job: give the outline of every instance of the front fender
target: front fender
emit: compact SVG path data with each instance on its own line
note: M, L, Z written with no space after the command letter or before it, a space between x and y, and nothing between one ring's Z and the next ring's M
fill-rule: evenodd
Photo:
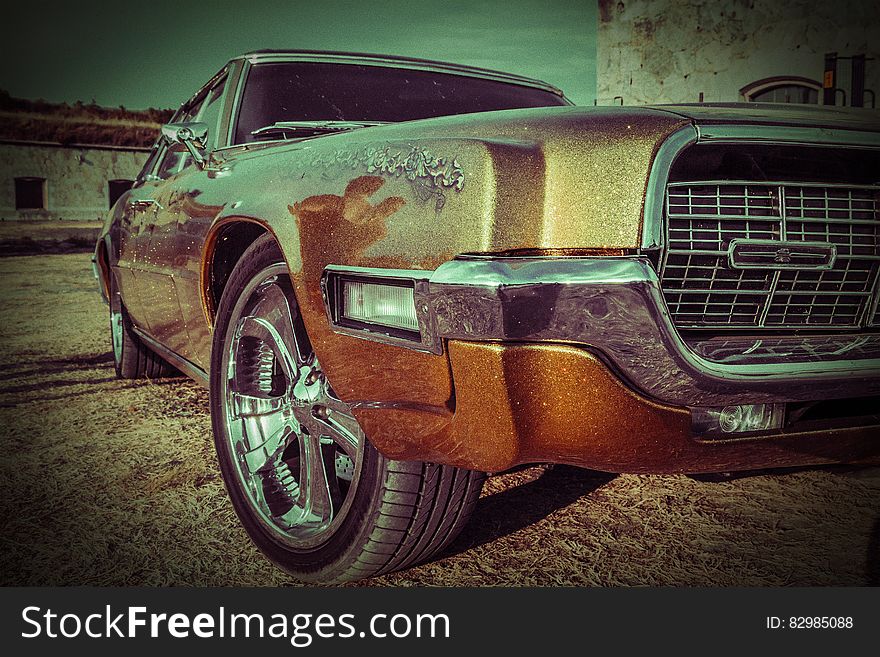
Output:
M244 150L225 163L233 198L216 219L215 226L238 219L257 221L274 234L288 263L301 312L315 351L339 396L357 408L370 409L371 440L386 454L406 454L406 458L442 460L434 438L430 455L412 451L421 436L442 436L456 412L455 396L449 356L428 354L335 333L327 322L320 282L324 267L333 264L359 267L433 270L459 253L552 249L638 248L644 195L652 159L663 139L688 121L663 113L637 109L620 112L574 108L554 108L454 117L360 130L349 134ZM411 432L407 450L399 450L401 430ZM375 420L377 413L389 419L387 427Z

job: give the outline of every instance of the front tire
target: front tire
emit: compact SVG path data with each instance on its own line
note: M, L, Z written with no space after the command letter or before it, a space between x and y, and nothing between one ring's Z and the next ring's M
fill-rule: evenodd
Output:
M371 445L348 406L336 396L313 351L301 319L283 257L270 235L256 240L236 265L219 304L212 348L210 399L214 439L223 478L236 512L252 540L271 559L302 581L337 582L364 578L404 568L431 557L449 544L465 524L482 488L484 473L439 465L386 459Z

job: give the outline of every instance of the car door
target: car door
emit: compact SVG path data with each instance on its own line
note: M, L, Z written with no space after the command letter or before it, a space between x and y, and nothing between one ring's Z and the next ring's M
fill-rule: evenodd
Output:
M155 208L148 221L149 233L149 247L143 269L151 284L145 293L157 311L151 327L155 338L182 357L204 369L209 365L204 360L204 351L198 347L210 342L209 329L202 310L200 288L202 246L209 227L223 206L222 200L215 203L206 200L211 194L211 183L216 173L215 169L198 167L184 147L171 145L156 172L162 180ZM227 78L224 72L220 72L197 98L182 120L201 122L208 124L208 141L206 145L208 155L215 142Z
M143 185L138 195L129 199L138 214L135 243L137 252L134 269L139 298L144 310L146 326L141 325L153 338L176 353L181 353L187 342L187 332L178 301L175 282L175 271L180 267L179 256L175 248L177 241L177 214L181 200L179 196L180 179L196 168L191 156L183 145L165 143L160 153L150 181ZM203 96L186 105L175 115L173 122L192 121L198 113L204 100Z
M210 153L215 147L224 145L217 140L222 139L220 126L223 110L228 104L229 78L224 75L211 86L198 115L195 120L208 126L207 148L208 152L208 165L204 168L192 167L188 175L179 179L177 190L182 201L176 214L177 232L175 280L179 303L188 335L188 340L180 354L206 371L209 367L211 334L202 303L201 275L202 271L202 251L207 233L226 202L222 181L229 173L228 169L218 167L211 159Z
M142 286L145 281L141 275L141 262L148 246L148 236L145 236L144 223L147 213L152 210L153 198L157 180L152 173L161 153L162 147L161 143L157 143L131 188L123 197L118 207L113 210L120 216L114 225L117 232L113 241L118 250L113 266L116 280L129 315L134 324L146 330L149 326L149 313L142 294Z

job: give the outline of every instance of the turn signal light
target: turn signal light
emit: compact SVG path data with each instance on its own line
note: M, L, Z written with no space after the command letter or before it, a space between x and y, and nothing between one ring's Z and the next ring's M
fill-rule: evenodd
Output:
M783 425L785 404L752 404L748 405L732 405L719 408L691 408L694 433L702 435L710 435L722 437L734 437L738 434L767 431L780 429Z
M409 286L352 280L343 280L342 318L366 324L372 324L409 331L419 331L414 300L413 288Z

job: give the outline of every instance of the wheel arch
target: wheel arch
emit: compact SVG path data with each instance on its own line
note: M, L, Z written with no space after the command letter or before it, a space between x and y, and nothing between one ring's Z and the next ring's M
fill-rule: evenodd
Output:
M111 273L108 242L109 237L101 240L97 243L94 256L95 268L101 293L105 301L109 303L110 295L110 279Z
M208 324L213 327L218 306L222 295L233 269L249 247L258 239L270 234L290 267L292 255L284 247L284 242L267 221L259 218L236 216L223 218L214 224L204 242L200 277L201 283L202 304Z

